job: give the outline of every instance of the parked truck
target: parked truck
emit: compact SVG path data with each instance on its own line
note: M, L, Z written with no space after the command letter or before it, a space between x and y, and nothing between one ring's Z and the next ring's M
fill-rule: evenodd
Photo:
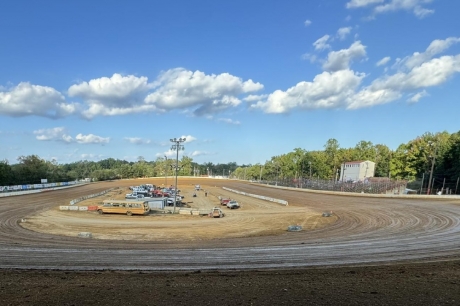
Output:
M216 207L215 206L209 214L209 217L216 218L221 218L225 216L225 215L221 209L222 208Z

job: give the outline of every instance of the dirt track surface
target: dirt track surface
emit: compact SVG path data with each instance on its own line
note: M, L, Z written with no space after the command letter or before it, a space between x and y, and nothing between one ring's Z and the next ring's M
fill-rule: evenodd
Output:
M200 180L202 187L210 192L211 203L196 201L195 205L215 205L212 198L223 192L221 186L282 199L289 201L289 207L232 196L243 202L242 210L228 211L228 216L221 219L188 216L178 220L182 216L102 216L81 212L59 212L55 207L67 204L71 199L111 188L137 184L133 181L99 183L86 186L38 194L0 199L0 265L1 271L0 292L12 305L29 304L63 304L86 305L95 303L123 305L130 301L135 305L139 302L114 292L125 289L144 297L155 296L154 302L146 300L145 304L166 305L229 305L228 299L232 299L243 305L261 305L280 304L299 305L309 303L321 305L378 304L458 304L460 278L457 260L460 253L460 204L458 200L447 201L348 197L279 190L232 181L214 180ZM99 272L81 272L69 274L65 272L22 272L8 269L109 270L191 271L172 274L146 274L141 276L132 272L115 273ZM286 232L287 225L302 224L304 230L300 232ZM75 232L93 232L95 239L77 238ZM133 221L150 227L145 233L140 233L142 226L130 231ZM46 288L59 289L57 294L42 297L38 292L47 292ZM335 218L320 218L321 212L333 210ZM197 180L179 180L182 188L195 184ZM374 267L353 267L349 265L378 265L392 263L397 265ZM350 268L302 269L306 267L345 266ZM138 283L138 278L145 281L145 287L131 286L132 282ZM17 288L29 289L29 294L22 295ZM437 261L437 263L412 264L416 261ZM36 279L35 286L27 285L30 279ZM90 302L83 297L95 296ZM210 294L214 287L216 295ZM238 273L242 269L253 269Z

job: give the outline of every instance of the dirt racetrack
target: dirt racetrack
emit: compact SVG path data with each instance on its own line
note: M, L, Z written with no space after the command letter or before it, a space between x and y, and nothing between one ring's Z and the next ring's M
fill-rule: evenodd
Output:
M99 215L93 212L58 211L58 206L68 204L71 199L115 187L121 187L121 193L107 195L111 197L123 196L127 186L145 183L161 184L165 179L107 182L37 194L0 199L0 297L10 305L88 305L93 304L144 305L272 305L276 304L297 305L314 304L319 305L460 304L459 288L460 278L458 256L460 252L460 201L455 199L442 201L413 199L353 197L310 193L293 190L281 190L229 180L189 179L179 178L179 185L189 206L204 210L218 205L217 196L230 196L220 187L225 186L242 191L287 200L290 205L286 206L232 194L243 206L237 210L224 210L228 215L221 219L159 213L147 216ZM196 199L191 197L193 186L198 183L208 192L207 198L202 191ZM286 227L295 224L303 226L302 232L287 232ZM79 232L91 232L94 238L78 238ZM325 211L334 211L333 216L326 218L320 215Z

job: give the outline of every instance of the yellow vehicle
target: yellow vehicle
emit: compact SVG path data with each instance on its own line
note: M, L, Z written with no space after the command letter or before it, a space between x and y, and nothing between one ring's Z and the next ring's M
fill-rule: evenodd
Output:
M125 214L130 216L134 214L143 215L147 214L150 210L149 206L147 201L137 201L115 200L104 200L102 205L98 206L97 210L99 214L108 213L112 213Z

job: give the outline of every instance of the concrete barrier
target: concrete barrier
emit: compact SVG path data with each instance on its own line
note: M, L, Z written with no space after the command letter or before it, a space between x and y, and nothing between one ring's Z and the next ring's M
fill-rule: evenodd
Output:
M244 192L231 189L226 187L221 187L225 190L239 194L264 200L276 203L287 206L289 202L284 200L272 198L264 196L252 194Z
M74 199L70 201L70 205L73 205L85 200L91 198L97 197L105 194L113 190L119 189L119 187L114 187L95 194L88 195L75 199Z
M79 209L79 207L77 206L68 206L68 210L74 211L78 211Z
M69 206L59 206L59 209L62 210L69 210Z
M86 206L80 206L78 210L81 211L88 211L88 207Z

